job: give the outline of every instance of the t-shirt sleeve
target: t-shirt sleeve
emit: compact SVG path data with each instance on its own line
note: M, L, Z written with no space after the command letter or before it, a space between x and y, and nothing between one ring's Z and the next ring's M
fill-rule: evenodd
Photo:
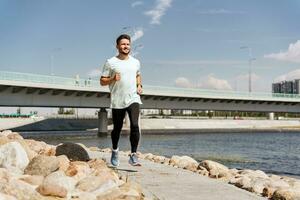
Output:
M103 66L102 70L101 77L109 77L110 76L111 68L111 67L108 61L107 60Z
M137 60L137 70L136 75L140 75L141 74L140 67L141 69L140 61Z

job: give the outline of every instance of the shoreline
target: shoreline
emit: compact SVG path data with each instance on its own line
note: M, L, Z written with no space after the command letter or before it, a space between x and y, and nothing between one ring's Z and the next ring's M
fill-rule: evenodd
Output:
M170 154L167 149L159 140L154 138L163 138L163 141L178 141L182 142L186 138L203 138L209 142L210 139L219 138L218 141L223 141L224 148L229 151L230 149L228 146L234 145L226 143L222 138L239 138L243 141L248 141L242 138L278 138L286 138L287 135L293 138L299 138L298 132L288 134L288 132L270 131L265 132L257 131L245 132L247 131L231 132L226 133L222 132L213 132L209 133L207 132L201 133L197 132L182 132L177 133L171 132L167 133L161 132L148 133L146 134L142 133L142 139L144 148L140 149L143 153L150 152L165 156L170 156L174 154L181 155L188 155L200 162L201 161L207 159L213 160L229 166L241 169L247 167L251 169L255 169L255 166L264 170L264 172L295 177L300 178L300 172L294 168L289 173L284 167L285 165L281 166L284 168L277 167L265 168L263 164L263 160L259 161L261 156L257 158L249 157L240 150L243 150L238 148L236 152L232 153L236 156L225 155L221 157L214 154L214 150L210 148L211 155L207 154L204 156L194 151L194 153L190 153L190 151L177 151ZM39 132L26 134L20 133L24 138L40 140L54 144L58 144L62 141L77 142L83 143L88 146L91 145L93 146L98 144L103 148L111 143L109 134L105 134L98 137L96 131L82 132L80 131L76 132L64 132L46 133L41 135ZM122 146L127 145L128 132L121 135L121 139L127 142L122 142ZM151 149L151 143L145 141L153 141L159 145L155 147L160 150ZM194 146L191 150L192 151L199 148L191 141ZM272 154L273 150L270 154L263 153L260 155L265 155L265 157ZM256 150L251 150L251 145L247 148L249 152ZM259 148L264 148L265 144L261 144ZM173 145L170 142L165 145ZM238 159L242 156L245 159ZM201 145L206 145L203 141ZM30 135L34 133L34 137ZM286 141L289 141L288 137ZM289 164L293 163L288 162ZM295 160L295 162L299 162Z
M178 134L182 135L187 134L204 134L235 133L255 133L259 132L264 133L284 132L291 133L300 133L300 128L266 128L262 129L256 128L247 128L249 129L243 128L245 129L174 129L148 129L140 131L142 134L153 135L171 135ZM46 131L30 131L18 132L25 138L60 138L64 137L77 138L90 138L105 137L110 135L111 130L108 131L108 133L98 135L97 130L78 130L54 131L50 131L44 130ZM124 129L121 134L125 135L129 135L131 131Z
M100 149L97 147L88 147L82 144L77 144L86 151L91 159L85 162L73 161L65 157L61 163L57 160L54 168L45 175L36 179L32 176L28 176L30 171L35 169L36 166L42 164L41 160L35 161L37 158L46 160L51 158L55 160L59 158L56 154L60 145L50 145L44 142L32 140L24 139L19 133L10 131L4 131L0 133L2 141L0 148L5 149L9 146L19 149L22 154L27 155L29 160L13 168L4 164L2 170L6 172L9 178L7 180L0 176L0 180L7 181L7 189L0 191L0 195L3 194L19 197L19 195L32 195L42 197L41 195L46 195L64 197L74 194L79 196L78 189L82 190L81 195L96 197L106 195L103 191L110 191L107 187L103 185L103 181L106 181L119 191L124 191L123 195L134 195L138 199L145 199L143 195L147 195L147 199L170 199L174 200L189 199L193 199L199 195L206 200L215 199L221 197L225 200L238 200L271 199L275 200L288 199L292 200L300 199L300 179L284 176L269 174L259 170L229 168L217 162L210 160L204 160L199 162L188 156L180 156L174 155L170 157L138 152L143 167L133 167L128 164L128 159L129 151L120 151L121 167L110 171L110 165L106 160L110 161L111 148ZM99 172L111 174L109 179L104 180L92 183L95 178L100 179ZM101 165L101 169L90 179L91 170L97 170L98 163L102 163L105 162L105 166ZM21 179L16 179L16 172L23 174ZM17 181L20 186L11 191L11 189ZM89 190L87 187L95 188L94 183L97 183L99 188ZM31 193L21 191L25 186ZM13 157L13 154L3 154L4 157ZM108 195L114 195L116 192L109 192ZM24 162L21 158L15 162ZM72 188L66 182L72 182ZM113 170L117 175L113 175ZM61 182L56 182L56 180L61 180ZM141 186L136 186L134 182ZM127 193L132 190L135 192ZM211 193L212 189L216 192ZM32 184L29 188L28 184ZM76 191L74 189L78 187Z
M238 132L267 131L300 131L300 119L278 120L254 119L235 120L231 119L181 119L175 118L153 119L144 119L143 117L140 121L140 128L145 133L151 133L158 132L162 133L177 132L195 132L195 130L199 132ZM36 121L33 121L26 125L20 125L20 122L25 123L21 120L17 119L10 119L10 124L4 120L0 125L0 130L5 129L10 129L17 132L58 131L97 131L98 122L97 119L48 119ZM122 129L125 130L129 128L129 124L127 124L126 119ZM113 126L109 119L108 131L112 130ZM7 128L8 124L10 128Z

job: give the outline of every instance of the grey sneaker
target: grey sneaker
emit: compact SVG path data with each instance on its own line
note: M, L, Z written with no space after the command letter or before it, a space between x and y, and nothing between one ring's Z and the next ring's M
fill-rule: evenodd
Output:
M129 157L129 164L131 164L133 166L141 166L141 164L139 162L138 157L136 153L131 153Z
M119 162L118 149L116 150L112 150L111 159L111 164L115 167L119 166Z

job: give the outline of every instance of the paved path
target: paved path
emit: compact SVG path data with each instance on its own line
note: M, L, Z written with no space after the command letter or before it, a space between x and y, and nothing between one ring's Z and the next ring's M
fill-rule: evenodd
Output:
M128 164L128 157L124 155L120 155L121 164L118 168L119 173L123 174L129 177L129 179L134 180L142 185L144 192L148 195L156 198L162 200L220 200L266 200L266 198L261 197L221 181L202 176L189 171L168 166L152 162L145 160L141 160L142 167L133 167ZM108 162L110 159L110 153L93 152L89 153L92 158L105 158Z

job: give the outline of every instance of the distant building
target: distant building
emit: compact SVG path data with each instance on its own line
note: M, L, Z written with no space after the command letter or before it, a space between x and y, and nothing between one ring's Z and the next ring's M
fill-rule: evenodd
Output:
M300 79L294 79L296 80L289 81L285 81L274 83L272 85L272 93L276 93L293 94L300 94Z

